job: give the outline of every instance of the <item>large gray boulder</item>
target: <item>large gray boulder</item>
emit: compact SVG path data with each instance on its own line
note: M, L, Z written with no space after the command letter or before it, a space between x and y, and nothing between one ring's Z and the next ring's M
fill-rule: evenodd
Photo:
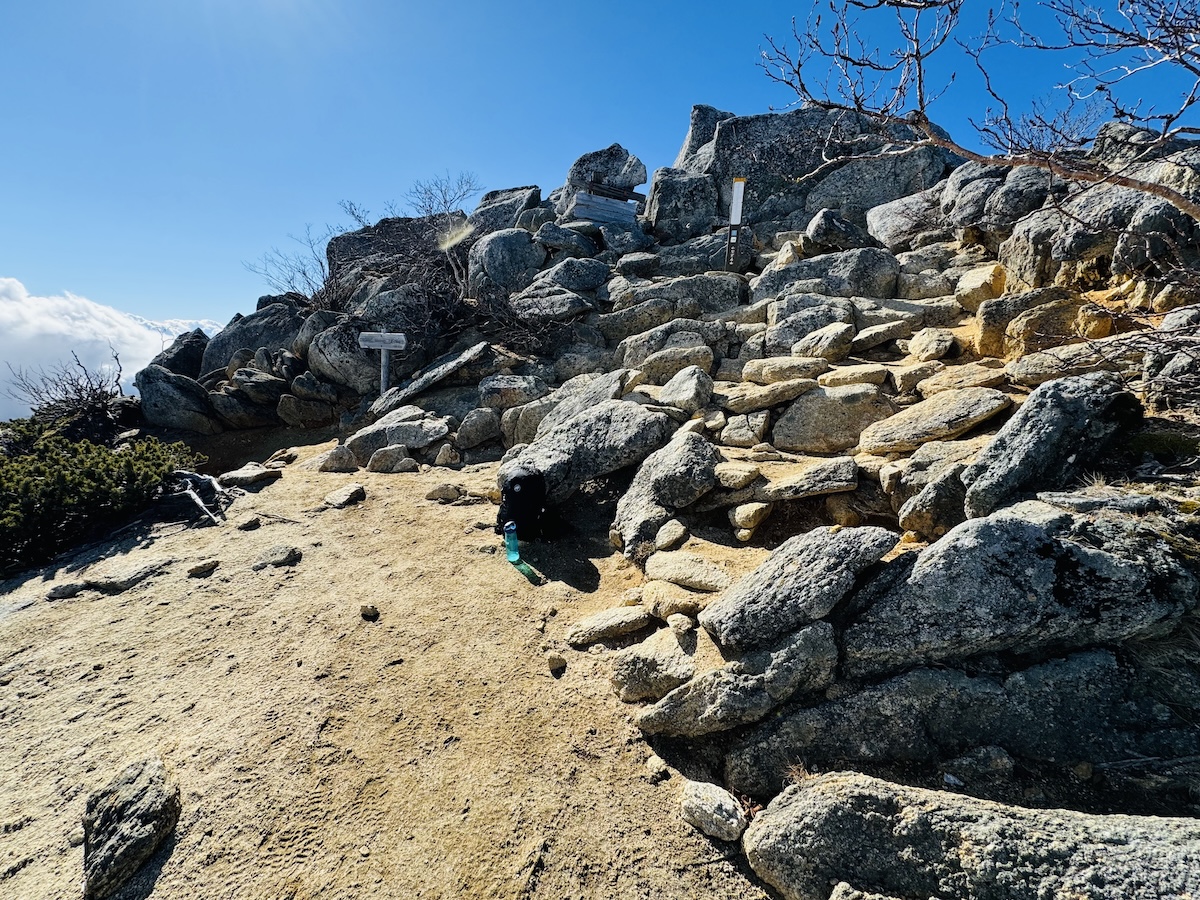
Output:
M779 296L784 289L795 282L820 281L828 295L845 297L858 296L881 298L889 298L894 296L901 265L888 250L877 248L860 248L836 253L830 253L768 269L751 281L751 302Z
M1106 286L1112 274L1135 274L1159 263L1167 267L1193 264L1200 252L1196 223L1163 200L1148 193L1119 185L1073 185L1063 201L1039 210L1019 221L999 248L999 260L1008 270L1010 281L1032 288L1055 283L1083 287ZM1200 177L1196 174L1200 153L1200 142L1179 141L1177 150L1164 157L1134 164L1125 159L1121 174L1170 187L1194 199L1200 199ZM1105 155L1113 146L1137 147L1138 137L1115 139L1114 135L1129 128L1114 122L1102 127L1093 151L1093 159L1108 163Z
M728 215L733 178L755 173L747 184L746 206L750 222L781 220L796 212L806 220L821 207L838 208L846 217L861 224L867 208L928 188L943 178L949 157L940 150L923 150L913 154L859 158L888 144L891 136L880 134L877 126L866 118L808 107L780 114L727 117L716 122L711 140L678 159L675 166L692 173L712 176L720 193L719 215ZM830 155L857 158L820 179L800 179L826 163ZM707 133L708 125L716 116L692 117L696 134ZM906 127L896 127L893 137L912 136Z
M1098 900L1159 900L1166 897L1182 898L1200 894L1200 826L1195 820L1092 815L1064 810L1025 809L934 791L896 785L858 774L839 772L814 777L791 787L751 821L743 842L751 868L789 900L826 900L831 884L846 880L860 888L906 899L951 896L978 900L1035 900L1052 897Z
M507 299L508 295L522 290L532 283L547 255L543 246L535 242L532 235L524 229L512 228L494 232L485 236L472 246L469 255L468 285L471 297L477 299Z
M160 366L151 365L135 374L135 385L141 397L142 412L148 422L161 427L174 428L206 434L214 434L222 431L223 427L216 418L206 390L195 380L172 372Z
M940 237L950 237L940 211L941 197L945 187L945 181L928 189L872 207L866 214L867 231L895 254L914 249L914 243L923 235L941 233Z
M577 490L582 484L640 462L668 441L675 427L669 417L634 403L620 400L609 400L586 409L557 426L539 434L536 439L500 468L498 482L503 483L509 471L518 467L540 472L546 480L547 503L560 503Z
M1150 681L1138 670L1122 664L1111 650L1089 650L1027 666L1008 674L971 674L948 668L918 668L821 702L789 709L750 732L734 746L725 761L730 786L757 797L768 796L782 789L787 768L796 758L821 771L840 764L872 771L899 764L921 766L943 765L981 747L1000 747L1021 761L1069 776L1066 770L1083 759L1095 765L1134 759L1179 759L1200 751L1200 735L1162 705Z
M246 393L231 386L227 386L220 391L210 392L209 397L210 403L222 422L229 427L236 429L246 429L280 424L275 411L279 398L267 405L260 405L249 397Z
M723 731L758 721L794 695L822 690L832 682L837 660L837 651L832 626L821 621L788 636L774 647L745 654L740 659L703 674L676 688L639 714L636 721L640 729L649 734L692 737Z
M150 858L174 830L181 812L180 789L169 777L160 758L152 757L131 764L103 788L88 796L84 818L84 900L102 900L116 893Z
M290 349L304 322L307 313L293 302L278 302L269 304L248 315L235 317L207 343L204 349L201 364L201 372L206 373L226 366L236 351L242 348Z
M835 453L856 446L861 434L867 427L894 414L896 408L877 386L869 384L853 384L833 387L819 387L800 396L779 416L772 433L772 442L778 449L806 453Z
M468 217L467 221L475 236L482 236L499 230L515 228L520 214L524 211L538 206L541 201L541 192L539 186L525 186L491 191L484 194L475 209Z
M1027 491L1064 489L1105 451L1113 439L1141 421L1141 404L1116 375L1105 371L1054 380L1038 387L960 477L966 486L965 511L968 517L985 516Z
M707 175L689 173L675 169L661 168L655 171L647 202L646 217L651 229L658 240L666 244L681 244L693 238L709 234L717 220L718 193L713 179Z
M308 349L308 363L311 371L323 380L364 395L377 392L380 380L380 366L377 353L373 355L359 346L359 336L364 329L364 324L356 320L347 320L334 325L314 337Z
M587 375L576 377L565 383L547 399L554 404L549 411L542 414L535 434L542 435L560 426L576 415L586 411L605 401L619 399L641 381L641 373L631 369L615 369L599 376Z
M700 623L723 647L748 648L769 645L782 636L825 618L854 587L857 577L894 547L897 541L896 535L879 527L846 528L821 528L791 538L774 551L769 558L700 614Z
M170 346L153 358L149 364L159 366L179 375L197 379L207 371L202 369L204 351L209 341L208 335L199 327L192 331L178 335Z
M716 480L715 468L720 459L717 451L706 439L695 433L682 433L646 458L638 470L629 488L618 503L612 531L618 538L626 559L646 558L652 550L657 532L679 509L689 506L714 487Z
M960 661L986 653L1014 652L1031 653L1164 636L1197 604L1197 581L1152 525L1118 514L1075 514L1032 500L980 519L971 519L956 527L912 561L896 560L858 598L863 610L843 634L844 670L855 677L893 671L916 664Z

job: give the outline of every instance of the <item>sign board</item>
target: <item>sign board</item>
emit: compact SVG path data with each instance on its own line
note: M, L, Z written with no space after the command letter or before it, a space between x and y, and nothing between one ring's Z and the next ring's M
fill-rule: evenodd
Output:
M407 342L406 334L400 333L364 332L359 334L359 344L362 349L390 350L406 350Z
M746 178L733 178L733 190L730 211L730 225L738 225L742 224L742 209L746 182Z

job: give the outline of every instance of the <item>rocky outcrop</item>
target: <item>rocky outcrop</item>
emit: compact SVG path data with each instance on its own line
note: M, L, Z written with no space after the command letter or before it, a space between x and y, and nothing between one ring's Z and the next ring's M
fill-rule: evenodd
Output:
M269 350L291 348L306 318L306 311L289 301L268 304L247 315L235 317L205 345L202 357L200 371L205 373L225 367L237 349L265 347Z
M103 788L88 796L84 818L84 900L102 900L113 895L148 861L174 830L181 812L180 789L168 776L161 759L153 757L131 764Z
M193 379L175 374L160 366L151 365L136 374L135 383L141 397L143 414L149 423L163 427L180 429L205 434L214 434L222 431L223 427L217 419L207 391Z
M853 773L830 773L793 785L753 820L743 839L747 857L757 874L791 900L825 900L831 883L846 881L859 888L895 897L922 898L949 894L981 900L1075 896L1109 900L1157 900L1164 897L1185 897L1200 891L1200 827L1191 819L1141 819L1125 816L1096 816L1060 810L1023 809L934 791L902 787Z

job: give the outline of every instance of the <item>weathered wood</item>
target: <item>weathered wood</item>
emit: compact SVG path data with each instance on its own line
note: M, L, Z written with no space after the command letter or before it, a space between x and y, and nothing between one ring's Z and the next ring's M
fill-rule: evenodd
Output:
M407 346L406 334L398 333L364 332L359 334L359 344L362 349L397 350L404 350Z
M636 214L636 207L626 201L596 196L579 191L574 197L567 211L567 215L574 218L600 222L619 223L634 223Z
M646 195L629 189L620 188L595 182L587 182L586 187L587 193L597 196L628 201L643 201L647 199Z

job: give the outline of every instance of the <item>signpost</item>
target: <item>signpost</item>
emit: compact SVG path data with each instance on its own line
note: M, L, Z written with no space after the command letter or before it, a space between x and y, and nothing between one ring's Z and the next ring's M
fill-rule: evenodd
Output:
M739 241L742 222L742 209L746 182L746 178L733 178L733 191L730 209L730 227L726 250L725 271L730 271L735 269L739 251Z
M364 332L359 334L359 346L364 349L377 349L381 351L380 395L384 394L388 389L390 365L391 350L404 351L407 346L406 334L400 333L372 332Z

